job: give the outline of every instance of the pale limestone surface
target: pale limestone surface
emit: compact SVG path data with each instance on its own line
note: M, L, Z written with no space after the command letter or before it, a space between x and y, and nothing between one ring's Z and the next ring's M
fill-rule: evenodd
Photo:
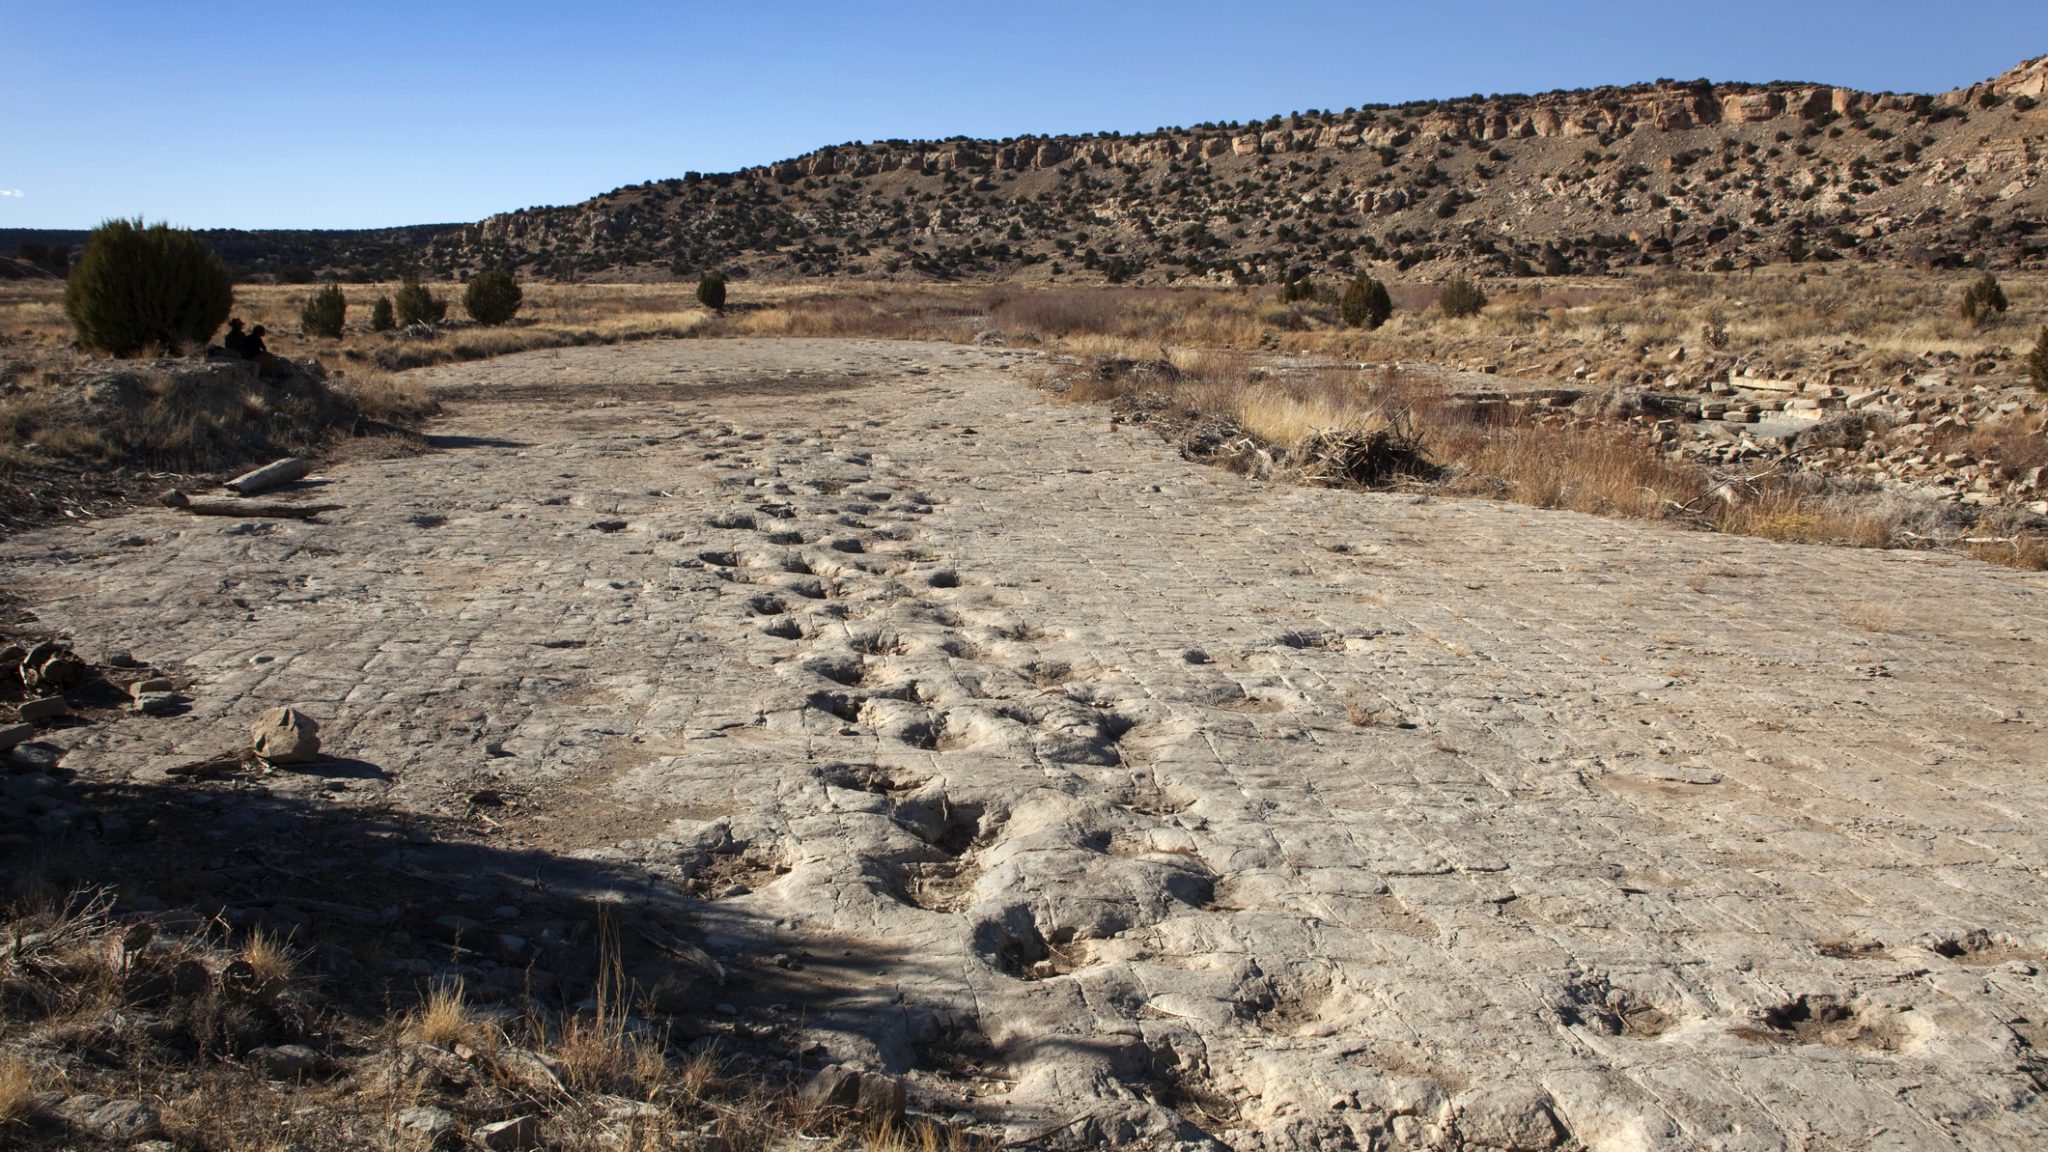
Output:
M315 499L346 504L323 523L213 521L160 510L6 541L0 571L45 623L190 677L191 712L69 731L71 768L138 777L230 746L266 708L289 704L319 721L326 754L366 760L389 777L322 800L449 812L486 785L523 801L501 817L506 844L629 865L654 879L635 899L696 901L705 944L736 976L711 998L800 1023L832 1057L912 1078L913 1102L954 1101L1004 1118L1015 1138L1271 1147L2034 1148L2048 1141L2036 1041L2048 1042L2048 829L2044 578L1943 556L1785 546L1501 505L1261 485L1183 460L1149 433L1024 387L1029 353L864 341L707 341L537 353L422 374L453 396L432 455L338 466ZM747 977L767 950L810 958L791 972Z

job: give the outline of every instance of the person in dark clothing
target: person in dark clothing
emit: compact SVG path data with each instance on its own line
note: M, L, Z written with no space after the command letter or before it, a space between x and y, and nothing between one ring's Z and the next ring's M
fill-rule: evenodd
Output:
M277 380L289 380L295 374L295 366L287 359L269 352L263 338L266 332L265 327L259 324L250 329L243 340L241 356L255 365L259 378Z
M223 347L227 354L239 358L246 358L247 354L245 350L248 338L244 331L244 321L238 317L230 320L227 332L223 339Z

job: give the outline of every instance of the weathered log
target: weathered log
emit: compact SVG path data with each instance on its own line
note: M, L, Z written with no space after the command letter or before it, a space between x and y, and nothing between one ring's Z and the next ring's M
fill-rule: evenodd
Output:
M279 460L238 477L228 482L227 487L243 495L248 495L302 479L312 471L312 463L304 459L293 457Z

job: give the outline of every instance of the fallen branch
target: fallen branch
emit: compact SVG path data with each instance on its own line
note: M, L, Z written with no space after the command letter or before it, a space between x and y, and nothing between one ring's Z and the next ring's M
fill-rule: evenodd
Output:
M252 752L244 751L222 754L165 768L165 776L176 779L207 779L230 775L256 767L259 763Z
M341 504L292 504L275 502L229 499L195 499L175 488L160 496L160 502L168 508L179 509L198 515L244 518L312 519L324 513L341 509Z

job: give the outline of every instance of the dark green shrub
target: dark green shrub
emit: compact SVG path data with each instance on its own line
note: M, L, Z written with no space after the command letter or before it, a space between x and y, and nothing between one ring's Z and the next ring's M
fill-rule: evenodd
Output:
M122 357L134 356L154 347L168 350L206 344L229 316L234 296L226 266L191 232L161 224L145 228L141 221L109 220L91 233L82 257L70 271L63 306L82 346Z
M370 320L370 327L373 332L386 332L394 328L396 324L394 308L390 296L380 295L373 303Z
M305 302L301 314L301 329L303 334L333 339L341 336L345 322L346 302L339 285L329 284L320 289Z
M1998 280L1987 271L1981 278L1969 285L1962 298L1959 309L1961 315L1970 322L1980 326L1992 323L2008 309L2009 302Z
M2027 357L2025 362L2030 381L2039 390L2048 391L2048 326L2043 326L2036 344Z
M1463 276L1457 276L1448 281L1441 290L1437 299L1438 306L1445 317L1458 318L1475 316L1486 307L1489 301L1478 285Z
M471 318L480 324L492 326L503 324L512 319L519 309L523 298L522 291L508 270L488 270L471 279L464 293L464 308Z
M431 324L438 323L445 317L447 305L446 301L434 295L419 279L416 274L406 276L394 297L394 305L399 325L407 326L422 323Z
M18 258L61 276L67 272L72 252L68 244L43 245L32 242L22 242L18 247Z
M695 295L699 303L716 311L722 311L726 301L727 289L726 277L720 272L711 272L703 275L697 285Z
M1384 324L1391 315L1394 308L1385 284L1369 276L1360 276L1349 285L1340 303L1340 317L1345 325L1375 330Z

